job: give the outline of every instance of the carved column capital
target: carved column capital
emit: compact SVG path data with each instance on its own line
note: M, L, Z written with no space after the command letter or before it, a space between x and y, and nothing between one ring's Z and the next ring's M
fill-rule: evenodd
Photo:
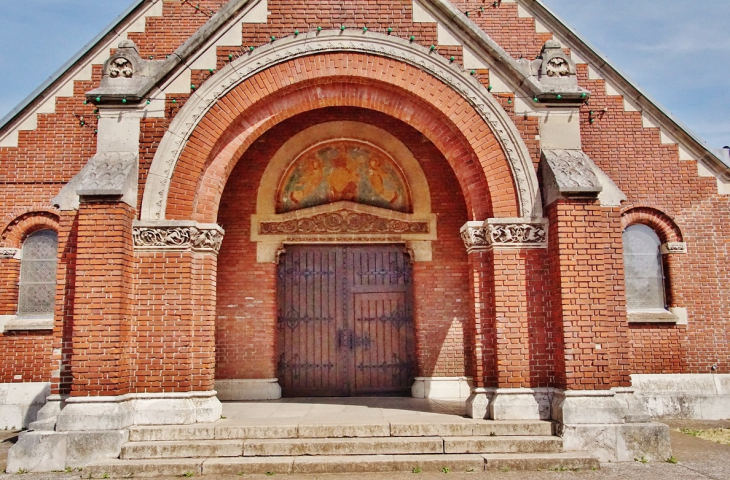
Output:
M198 251L219 253L225 231L220 226L213 224L200 224L192 222L161 221L163 222L135 222L133 228L134 250L179 251Z
M478 250L501 249L524 249L547 248L547 239L548 231L546 219L534 221L529 219L509 218L505 219L493 218L483 222L475 221L467 222L461 229L461 236L469 253Z

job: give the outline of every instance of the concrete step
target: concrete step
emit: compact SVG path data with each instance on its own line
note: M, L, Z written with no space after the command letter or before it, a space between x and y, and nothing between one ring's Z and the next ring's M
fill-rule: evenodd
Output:
M562 451L562 439L558 437L544 436L513 436L509 437L489 436L473 436L471 437L444 437L444 453L451 454L490 453L558 453Z
M486 470L584 470L600 468L597 460L579 452L552 454L494 454L386 455L314 456L249 457L194 459L103 460L95 462L84 468L84 478L146 478L192 476L204 475L213 478L225 475L264 474L287 474L291 473L312 474L382 472L480 472Z
M553 424L548 421L485 421L429 422L391 421L377 424L356 423L345 425L289 424L233 425L219 424L179 426L150 426L130 428L130 441L168 441L230 439L320 438L345 437L390 437L449 436L533 436L548 436L553 434Z
M566 452L564 453L542 454L491 454L483 455L486 461L485 468L488 470L550 470L554 471L579 470L596 470L600 468L600 464L597 459L583 452Z
M347 455L368 455L433 454L443 454L443 439L439 437L419 437L415 438L393 437L373 437L371 438L338 438L288 439L271 439L249 440L244 441L243 455L248 457L259 456L297 456L308 455L317 456L334 455L338 456Z
M243 440L207 440L205 441L169 441L135 442L126 443L122 446L120 459L154 459L187 458L232 457L241 456L243 451Z
M552 422L546 421L484 421L447 423L411 422L400 422L392 421L391 426L391 435L407 437L426 436L530 436L549 436L554 434Z

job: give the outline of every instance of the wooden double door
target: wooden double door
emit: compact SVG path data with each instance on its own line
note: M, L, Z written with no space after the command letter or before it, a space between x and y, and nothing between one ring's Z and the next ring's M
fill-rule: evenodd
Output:
M415 340L412 309L412 268L409 255L402 245L292 245L286 247L278 266L278 315L277 324L278 378L285 396L338 396L408 394L415 374Z

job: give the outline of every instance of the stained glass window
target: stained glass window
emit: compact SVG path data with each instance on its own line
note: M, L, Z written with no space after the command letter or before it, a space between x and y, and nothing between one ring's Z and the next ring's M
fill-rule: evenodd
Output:
M30 235L23 244L22 253L18 307L18 316L44 316L53 315L55 296L57 256L58 241L56 232L50 230L41 230Z
M628 309L665 309L666 305L661 253L660 251L661 241L653 229L643 224L637 224L627 227L623 234L625 274L627 305Z

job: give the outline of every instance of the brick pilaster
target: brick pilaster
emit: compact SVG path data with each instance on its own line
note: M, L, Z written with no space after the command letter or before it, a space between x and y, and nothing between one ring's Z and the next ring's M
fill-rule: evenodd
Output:
M76 259L72 333L72 350L70 364L72 379L71 396L121 395L128 392L130 371L129 343L131 275L133 248L131 232L135 209L123 203L102 201L81 204L78 213L78 235Z

